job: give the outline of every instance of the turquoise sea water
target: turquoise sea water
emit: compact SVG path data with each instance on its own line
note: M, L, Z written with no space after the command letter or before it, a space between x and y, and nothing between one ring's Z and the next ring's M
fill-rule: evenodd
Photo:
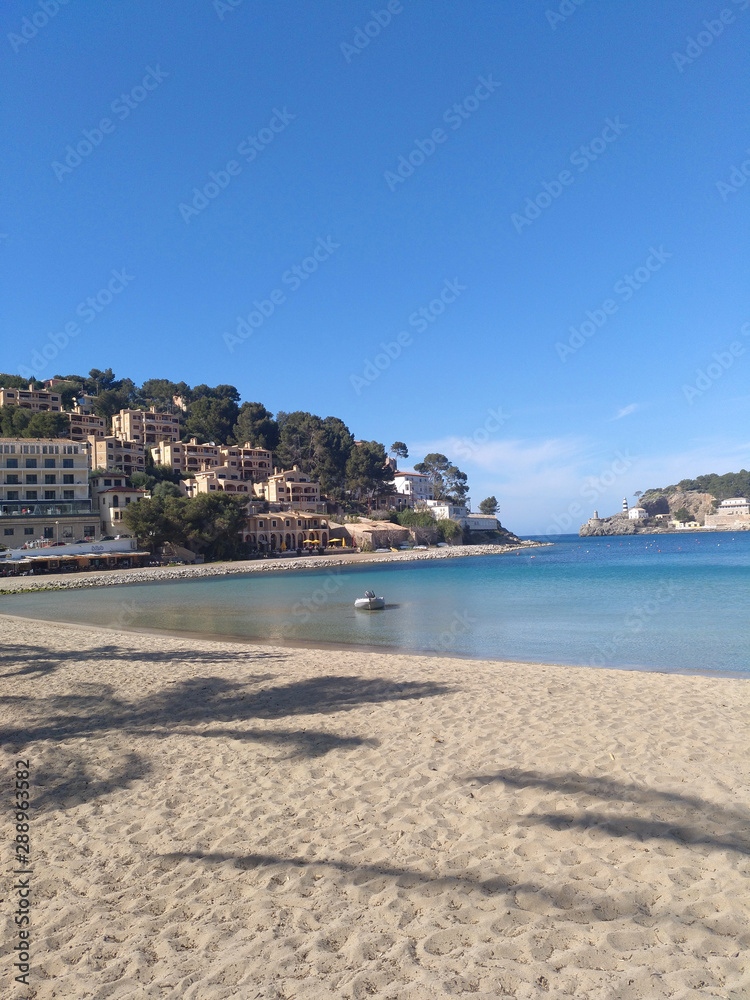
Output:
M0 601L0 611L50 620L187 632L273 641L357 645L413 651L436 651L472 657L583 665L750 675L750 533L713 533L581 539L564 535L552 546L500 556L472 557L378 566L309 570L9 596ZM371 588L389 602L385 612L355 612L353 600Z

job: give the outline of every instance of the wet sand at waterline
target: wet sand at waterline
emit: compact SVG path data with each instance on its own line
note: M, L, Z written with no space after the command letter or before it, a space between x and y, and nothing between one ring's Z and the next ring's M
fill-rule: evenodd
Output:
M17 995L45 998L295 998L571 997L596 1000L750 996L750 706L747 680L352 651L280 648L57 625L0 615L3 746L8 789L16 758L31 761L31 989L13 983ZM18 932L7 906L3 939L7 971Z

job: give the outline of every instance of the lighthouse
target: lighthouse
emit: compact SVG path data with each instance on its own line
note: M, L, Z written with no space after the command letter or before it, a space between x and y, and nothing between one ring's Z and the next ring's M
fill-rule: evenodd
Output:
M622 505L622 509L623 513L628 513L628 508L629 510L627 498L623 498Z

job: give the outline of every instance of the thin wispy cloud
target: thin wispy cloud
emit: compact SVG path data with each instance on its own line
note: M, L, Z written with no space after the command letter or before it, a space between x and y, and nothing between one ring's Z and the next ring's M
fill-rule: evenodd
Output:
M613 420L618 420L628 416L635 412L641 407L636 403L632 403L618 410L618 411Z

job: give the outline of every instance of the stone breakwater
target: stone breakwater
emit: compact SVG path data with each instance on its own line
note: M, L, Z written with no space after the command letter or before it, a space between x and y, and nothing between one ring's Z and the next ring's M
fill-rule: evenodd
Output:
M263 572L293 571L343 566L462 557L506 554L520 549L553 544L525 540L515 545L466 545L422 551L407 551L377 555L364 553L347 556L314 556L243 561L179 567L156 567L127 570L108 570L70 575L46 575L42 577L7 578L0 583L0 595L37 590L78 589L93 587L155 582Z

